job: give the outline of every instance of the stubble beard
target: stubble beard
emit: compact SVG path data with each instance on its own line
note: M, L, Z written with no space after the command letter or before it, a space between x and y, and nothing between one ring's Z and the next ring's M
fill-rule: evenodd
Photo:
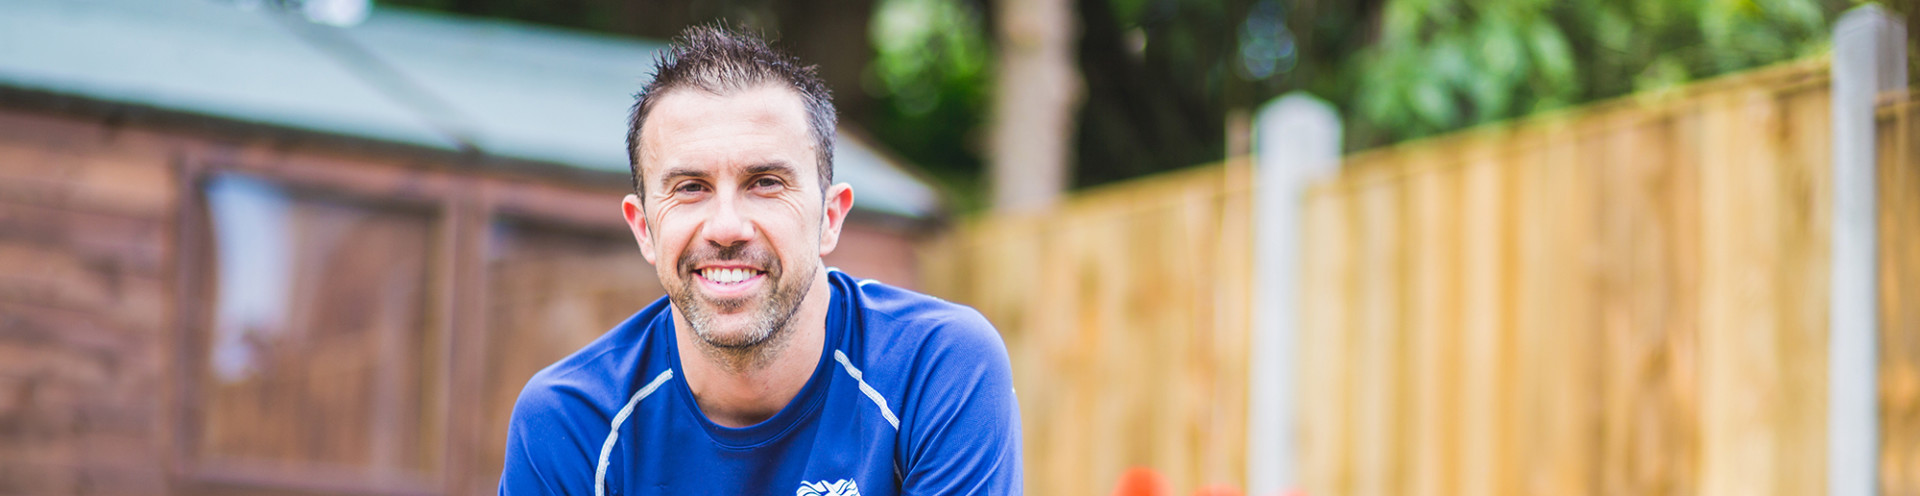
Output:
M818 271L810 267L789 275L777 258L761 250L754 250L743 246L712 248L703 253L683 253L676 268L683 281L676 290L668 290L669 299L681 312L698 338L698 346L704 354L734 373L762 369L791 341L793 321ZM699 263L709 260L743 261L765 269L764 275L771 288L763 294L730 299L712 299L698 291L695 270ZM722 335L716 327L717 314L737 312L757 303L745 328L732 335Z

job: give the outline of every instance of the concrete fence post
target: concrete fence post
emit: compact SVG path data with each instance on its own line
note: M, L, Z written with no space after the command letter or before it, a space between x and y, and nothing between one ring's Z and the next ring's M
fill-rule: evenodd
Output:
M1255 123L1254 307L1249 385L1247 495L1267 496L1298 489L1297 376L1298 303L1300 296L1303 199L1306 188L1313 180L1335 173L1340 163L1341 121L1331 104L1302 93L1289 93L1261 107Z
M1876 5L1868 5L1846 12L1834 27L1831 73L1834 201L1833 207L1830 311L1828 488L1831 496L1868 496L1878 494L1879 441L1878 388L1879 285L1878 276L1876 103L1881 93L1906 87L1905 32L1901 22Z

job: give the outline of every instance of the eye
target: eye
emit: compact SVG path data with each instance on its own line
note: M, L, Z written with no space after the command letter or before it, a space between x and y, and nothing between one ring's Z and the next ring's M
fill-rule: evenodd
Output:
M678 194L694 194L706 192L707 188L704 184L697 182L690 181L681 184L675 188L674 192Z
M762 190L772 188L779 188L784 186L784 183L779 179L772 176L761 176L750 181L749 187L756 190Z

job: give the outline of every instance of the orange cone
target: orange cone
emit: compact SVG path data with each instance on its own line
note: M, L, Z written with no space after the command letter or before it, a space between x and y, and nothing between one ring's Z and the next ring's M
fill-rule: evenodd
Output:
M1112 495L1117 496L1171 496L1172 492L1166 479L1156 471L1145 467L1133 467L1123 473Z

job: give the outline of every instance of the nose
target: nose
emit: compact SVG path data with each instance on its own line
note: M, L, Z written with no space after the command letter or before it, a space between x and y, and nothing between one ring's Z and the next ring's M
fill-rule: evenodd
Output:
M741 212L739 202L730 195L726 195L716 200L712 214L702 228L702 235L705 240L719 247L729 247L739 245L751 240L755 234L754 226Z

